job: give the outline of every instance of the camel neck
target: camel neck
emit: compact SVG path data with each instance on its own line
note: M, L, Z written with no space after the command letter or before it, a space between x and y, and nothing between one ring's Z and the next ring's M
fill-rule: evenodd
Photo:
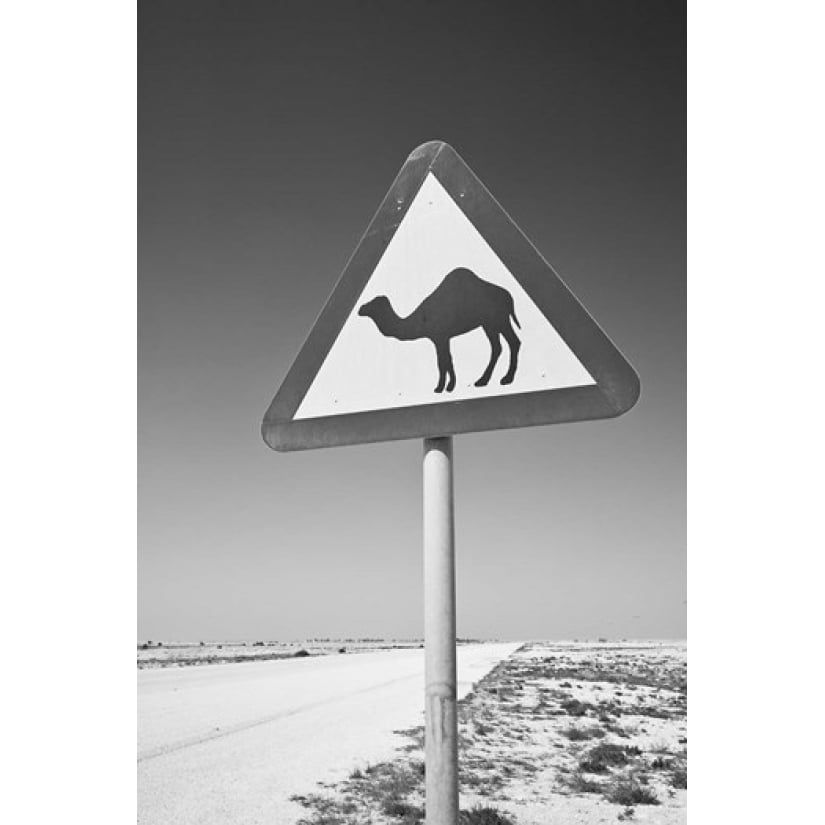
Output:
M397 315L391 308L389 312L386 316L375 319L376 324L383 335L389 337L393 337L399 340L410 340L418 337L414 332L409 318L403 318Z

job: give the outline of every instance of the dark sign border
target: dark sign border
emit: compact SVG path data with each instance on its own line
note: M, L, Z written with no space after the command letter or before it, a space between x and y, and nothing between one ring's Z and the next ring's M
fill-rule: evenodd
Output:
M640 384L637 374L617 348L452 147L438 140L418 146L407 159L356 249L264 417L261 434L268 445L279 452L549 424L614 417L628 411L639 398ZM359 297L428 173L435 176L595 380L593 385L428 404L298 420L292 419Z

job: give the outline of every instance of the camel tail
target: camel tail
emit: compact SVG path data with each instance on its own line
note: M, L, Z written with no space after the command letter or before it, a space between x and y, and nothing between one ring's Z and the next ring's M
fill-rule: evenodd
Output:
M516 326L520 331L521 327L515 313L514 306L511 310L510 315Z

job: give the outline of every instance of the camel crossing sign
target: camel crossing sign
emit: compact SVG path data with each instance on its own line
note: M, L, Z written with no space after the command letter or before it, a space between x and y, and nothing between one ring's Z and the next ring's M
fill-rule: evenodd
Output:
M639 397L639 380L632 367L458 155L444 142L429 142L416 149L406 161L340 279L265 416L262 435L271 447L282 451L611 417L629 410Z

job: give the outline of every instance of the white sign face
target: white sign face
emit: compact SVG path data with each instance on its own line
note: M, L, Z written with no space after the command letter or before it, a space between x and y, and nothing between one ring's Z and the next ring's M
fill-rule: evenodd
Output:
M294 420L446 402L587 386L597 383L433 174L428 173L297 409Z

